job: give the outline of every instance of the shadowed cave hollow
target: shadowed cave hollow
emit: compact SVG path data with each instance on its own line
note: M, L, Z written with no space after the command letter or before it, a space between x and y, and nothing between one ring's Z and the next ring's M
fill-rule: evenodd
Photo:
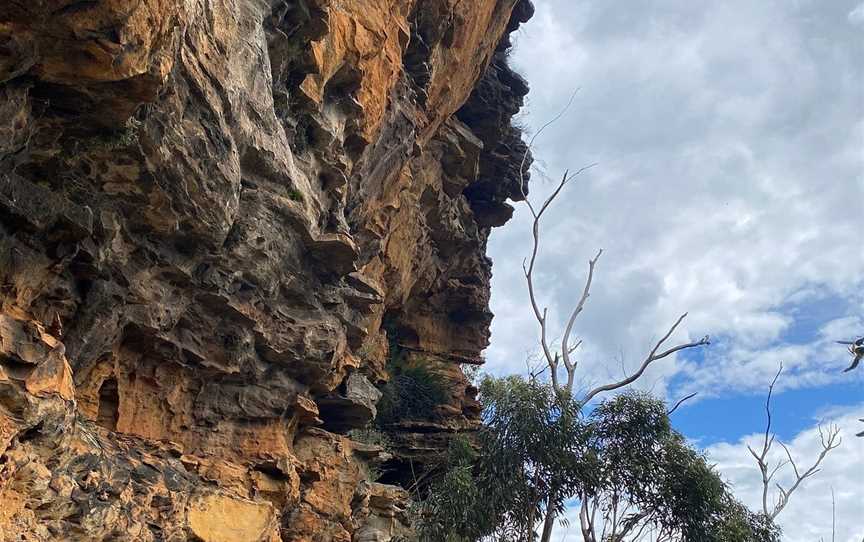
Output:
M116 379L112 377L105 380L100 387L99 394L99 404L97 418L97 423L101 426L111 431L116 431L119 417L119 396L118 387Z

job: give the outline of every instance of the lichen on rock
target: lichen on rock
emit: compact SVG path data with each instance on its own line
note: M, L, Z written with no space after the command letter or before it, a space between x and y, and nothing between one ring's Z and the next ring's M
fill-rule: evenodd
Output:
M112 0L100 2L47 0L0 5L0 540L176 540L389 541L410 531L408 477L433 463L454 433L474 430L479 422L475 393L459 364L479 364L488 340L491 263L484 252L491 227L504 224L512 212L505 200L521 198L517 175L525 148L511 122L528 88L506 65L507 36L533 13L529 0L247 1ZM397 347L407 360L437 374L447 389L430 417L400 420L387 428L389 449L352 440L348 432L369 424L389 374L388 361Z

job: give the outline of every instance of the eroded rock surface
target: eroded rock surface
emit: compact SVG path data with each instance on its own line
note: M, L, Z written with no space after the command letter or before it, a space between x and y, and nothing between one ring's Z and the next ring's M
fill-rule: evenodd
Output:
M512 213L506 199L520 199L519 166L525 147L511 122L528 88L506 65L507 36L533 13L529 0L191 0L35 0L0 4L0 540L70 540L337 541L386 542L409 533L408 492L396 485L434 460L453 435L477 427L478 405L459 364L477 364L488 341L490 262L484 252L490 228L505 223ZM446 382L446 397L428 416L391 423L387 448L347 436L373 419L395 347Z

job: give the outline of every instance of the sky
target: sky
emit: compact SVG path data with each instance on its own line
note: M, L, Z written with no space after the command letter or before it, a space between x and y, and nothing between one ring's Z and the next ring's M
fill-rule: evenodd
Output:
M579 90L563 117L537 137L531 195L534 202L548 194L563 171L598 163L567 186L544 218L536 283L541 305L549 307L550 336L559 337L567 314L579 298L591 257L602 247L590 298L573 332L585 342L578 352L580 387L615 380L634 368L682 312L689 315L670 342L687 342L710 334L712 345L655 363L638 385L672 401L694 391L699 393L673 415L674 425L709 456L741 499L755 509L760 500L760 475L745 447L764 430L764 402L768 384L783 363L773 402L777 435L804 464L818 453L818 424L837 423L844 444L826 458L824 470L801 486L778 519L789 542L831 540L831 487L835 497L837 542L864 540L864 439L853 436L864 427L864 364L855 372L842 373L851 358L836 342L864 334L864 4L858 0L726 0L719 2L684 0L535 0L537 14L517 33L511 62L532 86L520 121L531 135L563 109L574 91ZM495 314L486 369L494 373L525 373L526 358L536 351L538 327L530 310L521 264L530 249L530 214L521 203L512 221L492 233L488 251L493 260L492 309Z

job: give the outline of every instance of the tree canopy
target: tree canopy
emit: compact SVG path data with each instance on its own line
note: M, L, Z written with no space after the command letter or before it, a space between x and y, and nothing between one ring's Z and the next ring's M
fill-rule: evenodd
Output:
M664 402L645 394L630 391L605 400L585 416L579 403L562 399L547 382L510 376L505 378L485 378L480 387L484 407L484 428L473 442L454 440L442 471L419 508L421 539L458 542L485 540L528 542L536 539L536 531L545 511L552 509L561 518L568 503L579 502L579 531L587 542L632 540L645 535L652 540L678 540L716 542L775 542L780 533L764 515L754 514L736 500L712 466L671 427Z

